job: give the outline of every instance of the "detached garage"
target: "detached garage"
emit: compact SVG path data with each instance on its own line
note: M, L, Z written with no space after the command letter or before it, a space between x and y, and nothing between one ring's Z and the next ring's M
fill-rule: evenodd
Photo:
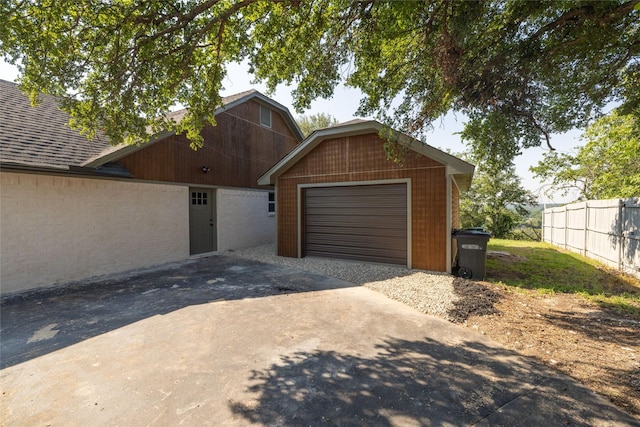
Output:
M290 257L316 256L358 261L405 265L410 268L450 272L453 253L450 236L453 228L459 227L459 192L468 189L474 170L474 166L446 153L394 131L388 133L393 139L408 142L410 147L401 164L387 159L384 148L385 140L379 136L385 127L374 121L357 121L316 131L259 179L261 185L276 185L277 247L278 255Z

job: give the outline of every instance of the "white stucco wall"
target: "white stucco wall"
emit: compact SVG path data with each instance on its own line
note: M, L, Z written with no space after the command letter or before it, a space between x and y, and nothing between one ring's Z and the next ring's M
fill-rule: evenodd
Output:
M268 192L264 191L220 188L216 192L218 244L218 251L225 251L231 249L246 248L274 242L275 238L276 226L275 216L268 214Z
M189 256L188 187L113 180L18 173L2 171L0 175L0 292L4 294L42 287L184 259Z

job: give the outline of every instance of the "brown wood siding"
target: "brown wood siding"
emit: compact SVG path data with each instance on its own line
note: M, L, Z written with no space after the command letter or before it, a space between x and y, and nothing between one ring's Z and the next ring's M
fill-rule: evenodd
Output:
M451 208L452 216L451 221L453 229L460 229L460 196L459 191L452 178L452 210ZM451 251L451 258L453 264L457 253L457 245L452 242Z
M376 133L366 135L338 138L324 141L278 178L278 254L282 256L298 257L298 223L297 184L384 180L410 178L412 183L411 192L412 226L412 264L414 268L438 271L446 271L446 239L450 238L449 230L446 230L446 169L443 165L432 159L420 155L412 151L406 156L403 166L387 160L383 150L383 142Z
M272 109L272 128L267 128L259 124L259 103L251 100L216 115L217 127L208 125L203 129L204 147L196 151L192 150L185 135L174 135L122 158L120 162L138 179L188 183L193 184L253 188L260 188L256 180L274 164L294 148L298 142L278 111ZM206 174L202 172L203 166L209 166L210 172Z
M305 188L304 207L304 232L301 237L306 240L303 244L305 256L315 256L373 262L407 265L407 184L392 184L323 187Z

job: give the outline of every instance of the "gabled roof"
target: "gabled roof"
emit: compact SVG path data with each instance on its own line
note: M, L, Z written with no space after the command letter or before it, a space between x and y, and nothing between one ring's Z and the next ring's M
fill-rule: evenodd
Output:
M0 79L0 162L4 165L31 166L60 169L67 169L71 165L77 166L106 149L109 145L107 138L100 133L91 141L68 126L69 115L59 109L57 100L53 96L43 95L38 106L32 107L29 98L19 89L17 84Z
M133 146L124 144L116 146L111 145L104 134L98 133L94 139L90 140L68 126L69 115L59 109L59 104L55 97L42 94L40 106L32 107L29 98L21 91L16 83L0 80L0 163L4 166L27 168L49 168L64 170L81 167L96 168L118 159L127 154L170 136L171 132L162 132L153 136L149 143ZM303 139L302 133L287 108L255 90L250 90L222 98L223 106L215 110L217 114L249 100L254 99L281 112L282 116L299 140ZM175 120L180 120L187 110L179 110L168 115Z
M286 107L254 89L225 97L222 98L222 106L215 111L214 116L252 99L280 111L283 118L292 131L296 136L298 140L302 140L304 137L294 118ZM138 145L121 144L107 148L97 155L83 163L82 166L91 167L96 167L116 160L150 145L163 139L174 133L165 131L154 135L148 142ZM186 109L182 109L168 114L168 118L172 119L177 122L181 120L187 111Z
M295 164L323 141L329 139L373 133L379 133L386 128L377 121L356 119L345 123L315 131L286 156L276 164L258 179L259 185L272 185L276 183L277 178ZM444 164L447 168L447 173L453 175L461 191L469 189L475 166L456 157L413 138L411 138L410 149L418 153ZM392 130L395 135L408 137L399 132Z

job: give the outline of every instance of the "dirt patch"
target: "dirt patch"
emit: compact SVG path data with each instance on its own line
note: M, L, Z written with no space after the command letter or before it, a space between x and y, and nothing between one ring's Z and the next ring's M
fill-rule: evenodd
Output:
M458 299L453 303L454 308L449 311L447 319L455 323L460 323L466 321L472 316L485 316L499 313L495 306L500 298L500 294L480 283L458 278L453 281L454 292Z
M609 399L615 404L636 416L640 416L640 320L610 312L579 295L571 294L542 294L538 291L515 289L503 285L479 281L475 286L459 284L459 288L462 292L461 301L465 301L464 292L478 292L478 310L466 307L473 301L470 297L467 303L462 305L456 319L463 320L465 325L486 335L515 351L534 358L580 381L586 386Z

